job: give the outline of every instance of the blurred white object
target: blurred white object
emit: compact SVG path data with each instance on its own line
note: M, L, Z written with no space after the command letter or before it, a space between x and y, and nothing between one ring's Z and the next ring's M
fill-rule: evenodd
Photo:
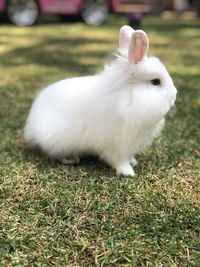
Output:
M174 3L174 9L177 11L184 11L188 9L189 7L189 5L188 0L175 0Z

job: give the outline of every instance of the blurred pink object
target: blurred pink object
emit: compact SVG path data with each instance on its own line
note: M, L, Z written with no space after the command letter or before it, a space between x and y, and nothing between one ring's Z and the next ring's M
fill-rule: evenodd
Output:
M0 0L0 12L6 14L9 20L13 23L19 26L29 26L33 24L37 21L39 14L44 14L67 15L81 15L83 19L87 24L92 25L99 25L105 22L108 17L110 12L116 12L118 7L118 0L64 0Z

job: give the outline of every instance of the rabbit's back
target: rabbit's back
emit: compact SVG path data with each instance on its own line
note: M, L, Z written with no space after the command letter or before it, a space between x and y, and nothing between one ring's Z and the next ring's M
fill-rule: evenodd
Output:
M25 140L29 143L35 146L38 146L51 156L55 157L59 157L65 154L66 152L70 154L93 153L98 154L106 144L110 143L107 139L113 139L111 135L118 131L119 127L116 122L113 126L113 113L106 101L110 101L102 88L98 81L99 79L98 75L90 76L63 80L47 87L40 93L33 104L24 130Z

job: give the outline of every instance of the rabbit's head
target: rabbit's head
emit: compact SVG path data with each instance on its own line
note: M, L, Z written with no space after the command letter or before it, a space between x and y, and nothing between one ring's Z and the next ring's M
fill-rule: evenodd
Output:
M124 26L120 29L119 40L119 44L118 57L116 63L116 68L121 72L120 77L122 77L120 82L123 87L130 92L131 99L130 103L133 111L139 118L150 122L157 121L167 114L167 113L174 104L177 91L169 74L163 63L157 57L148 57L147 54L149 46L149 40L145 32L141 30L134 31L130 26Z

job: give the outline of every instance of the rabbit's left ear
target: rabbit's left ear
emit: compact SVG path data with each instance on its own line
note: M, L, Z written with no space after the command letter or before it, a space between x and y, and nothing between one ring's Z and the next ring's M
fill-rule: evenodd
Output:
M149 46L149 40L145 32L141 30L137 30L132 34L129 49L129 63L132 64L136 64L140 62L146 57Z
M119 34L119 49L128 49L130 44L130 40L133 33L134 32L136 32L130 27L131 26L125 25L121 27Z

